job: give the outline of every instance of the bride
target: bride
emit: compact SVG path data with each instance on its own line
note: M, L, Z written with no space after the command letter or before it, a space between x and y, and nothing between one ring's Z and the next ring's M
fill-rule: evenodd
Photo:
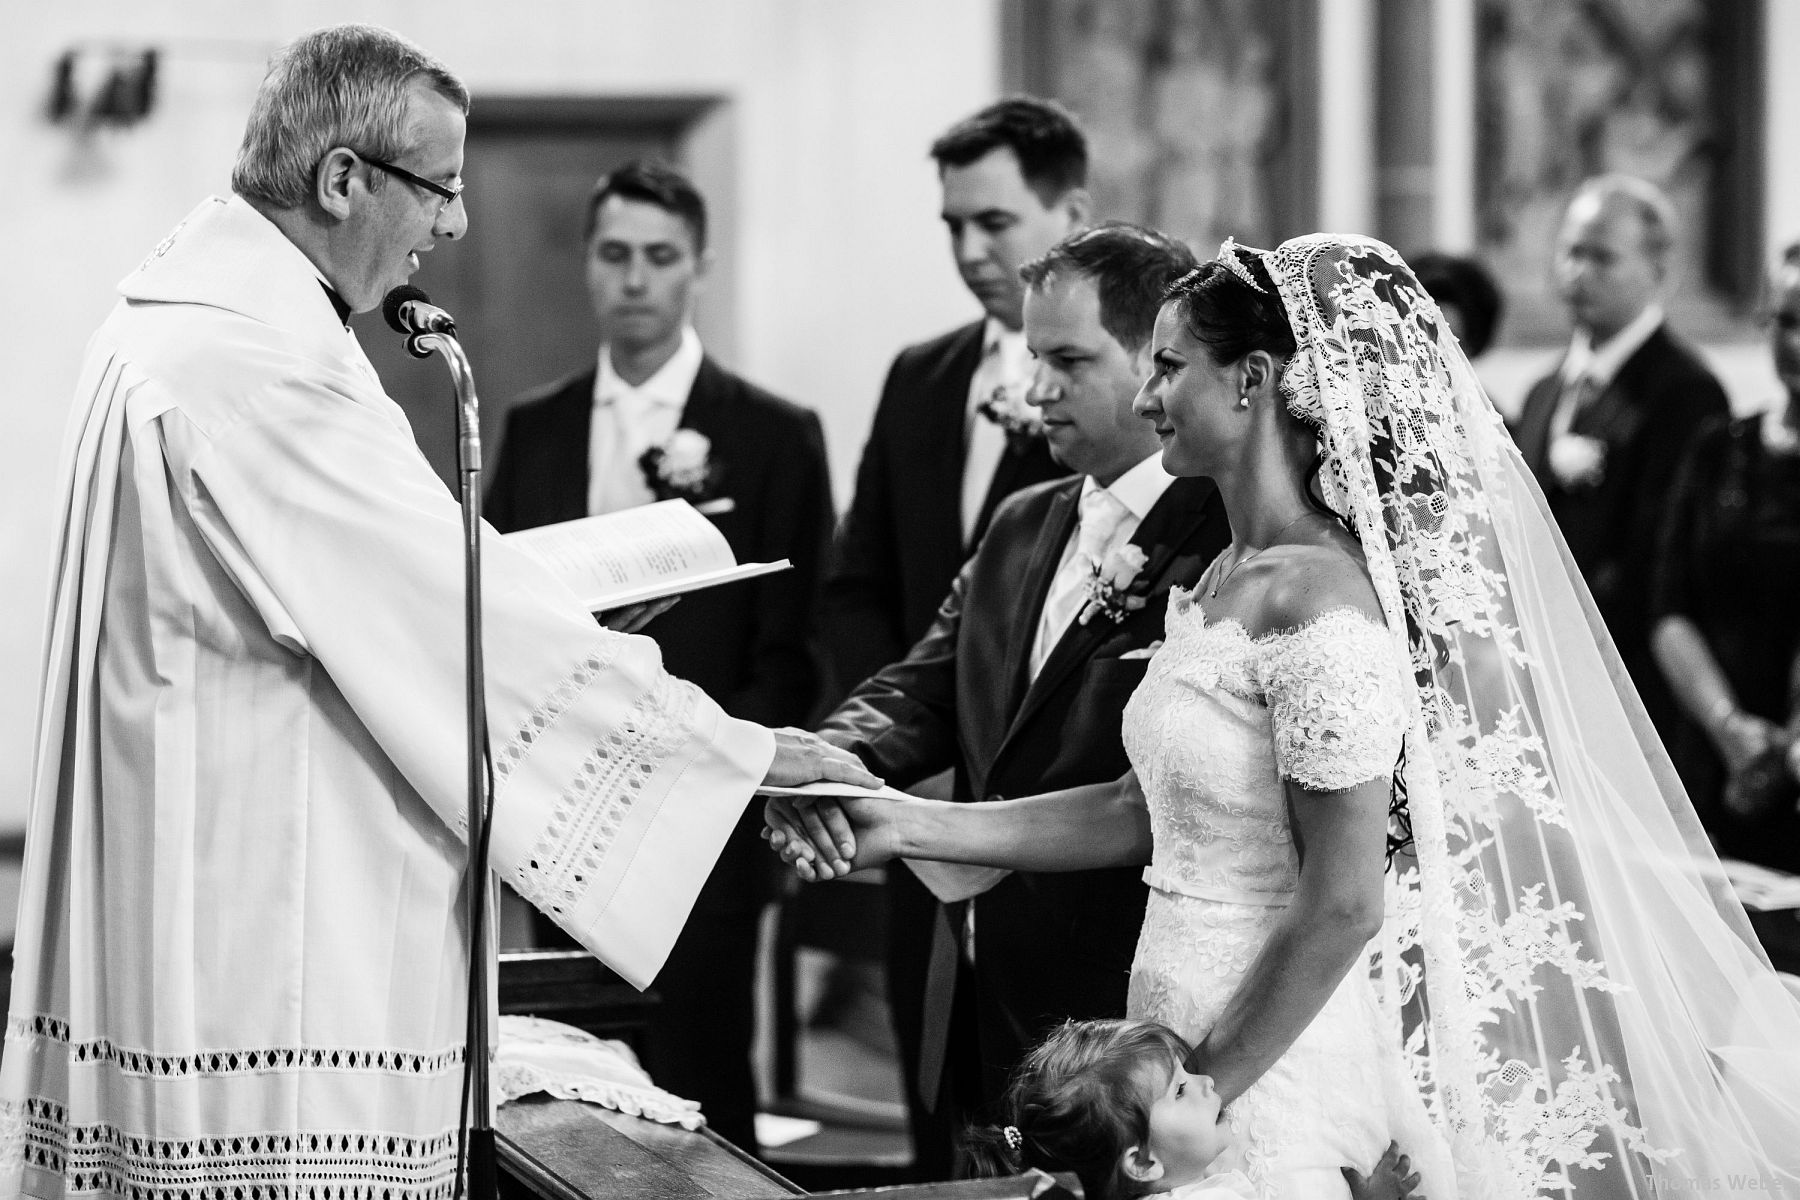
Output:
M771 840L807 879L904 856L1044 871L1147 861L1151 895L1132 973L1129 1014L1167 1022L1197 1046L1189 1069L1213 1076L1235 1133L1238 1167L1269 1197L1346 1196L1339 1166L1367 1171L1391 1137L1414 1159L1428 1197L1773 1192L1800 1185L1800 1010L1768 965L1722 876L1522 463L1433 304L1396 253L1372 240L1316 235L1262 253L1233 246L1174 286L1156 323L1154 370L1136 405L1162 436L1167 469L1216 479L1236 537L1192 592L1172 596L1166 638L1124 716L1133 772L1117 785L974 805L850 798L828 803L770 802Z

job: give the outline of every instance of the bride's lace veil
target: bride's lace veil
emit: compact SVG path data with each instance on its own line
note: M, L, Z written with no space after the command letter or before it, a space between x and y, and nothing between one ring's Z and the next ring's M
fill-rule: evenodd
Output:
M1394 250L1371 239L1317 234L1264 253L1226 246L1220 254L1259 254L1278 288L1298 344L1280 385L1292 411L1319 430L1323 498L1357 531L1388 623L1419 684L1399 777L1416 846L1389 871L1389 918L1373 958L1386 1014L1455 1158L1458 1195L1649 1197L1800 1193L1800 1009L1757 944L1525 465L1432 300Z

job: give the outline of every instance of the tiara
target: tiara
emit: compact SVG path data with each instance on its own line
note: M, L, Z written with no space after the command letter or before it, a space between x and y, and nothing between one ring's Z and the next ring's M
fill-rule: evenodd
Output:
M1221 245L1216 256L1218 262L1253 290L1266 295L1266 290L1256 281L1239 256L1241 249L1232 237L1228 236Z
M1002 1133L1009 1148L1015 1153L1021 1150L1023 1141L1022 1134L1016 1126L1008 1125L1003 1128Z

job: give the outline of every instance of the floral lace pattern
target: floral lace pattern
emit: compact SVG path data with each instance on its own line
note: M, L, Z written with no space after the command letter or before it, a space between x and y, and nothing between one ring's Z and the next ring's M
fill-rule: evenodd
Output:
M694 686L664 674L639 699L628 716L613 727L589 753L555 804L550 818L514 883L523 897L545 913L559 917L574 908L598 873L625 817L663 761L691 738L703 696Z
M1519 572L1564 570L1528 562L1520 523L1539 517L1530 497L1508 490L1519 463L1498 415L1484 397L1435 303L1392 249L1367 238L1315 234L1263 255L1298 343L1280 382L1288 407L1318 430L1323 498L1356 531L1389 628L1405 632L1415 686L1404 692L1405 763L1401 778L1418 864L1392 875L1377 968L1390 1037L1403 1032L1413 1079L1454 1148L1459 1186L1468 1194L1524 1197L1570 1186L1572 1169L1603 1169L1620 1195L1683 1184L1653 1176L1668 1152L1650 1146L1620 1098L1631 1092L1597 1056L1616 1049L1593 1030L1619 1027L1609 1007L1609 972L1592 954L1600 942L1578 903L1582 877L1557 772L1590 770L1578 757L1554 766L1546 749L1543 696L1558 686L1525 651L1521 625L1548 630L1545 611L1524 609ZM1351 726L1364 719L1352 697L1333 719Z
M1154 842L1151 882L1163 889L1245 902L1282 903L1297 883L1298 864L1288 820L1283 778L1320 790L1335 790L1391 774L1399 748L1405 685L1388 632L1351 609L1336 609L1297 629L1254 639L1234 620L1209 623L1193 594L1176 588L1172 593L1166 639L1125 711L1124 740L1150 803Z
M1255 639L1236 621L1209 622L1190 592L1173 591L1165 641L1124 713L1124 741L1147 797L1154 836L1151 894L1129 984L1128 1013L1170 1025L1192 1041L1204 1036L1239 986L1281 916L1298 880L1298 863L1287 813L1286 778L1327 791L1389 774L1398 748L1406 683L1387 630L1350 609L1334 610L1297 629ZM1371 1098L1384 1094L1378 1010L1367 972L1352 972L1281 1060L1228 1109L1237 1150L1216 1169L1242 1168L1262 1196L1277 1194L1279 1175L1371 1160L1386 1146L1396 1120ZM1398 1063L1400 1048L1390 1040L1386 1053Z

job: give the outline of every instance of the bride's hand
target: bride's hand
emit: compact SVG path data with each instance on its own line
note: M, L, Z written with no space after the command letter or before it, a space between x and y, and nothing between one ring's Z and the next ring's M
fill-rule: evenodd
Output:
M764 837L802 879L813 882L838 878L854 870L879 865L896 858L895 801L861 797L810 798L777 796L766 800Z
M1366 1178L1352 1167L1347 1166L1340 1168L1354 1200L1426 1200L1416 1191L1421 1177L1413 1168L1408 1156L1401 1153L1397 1143L1391 1142L1388 1148Z

